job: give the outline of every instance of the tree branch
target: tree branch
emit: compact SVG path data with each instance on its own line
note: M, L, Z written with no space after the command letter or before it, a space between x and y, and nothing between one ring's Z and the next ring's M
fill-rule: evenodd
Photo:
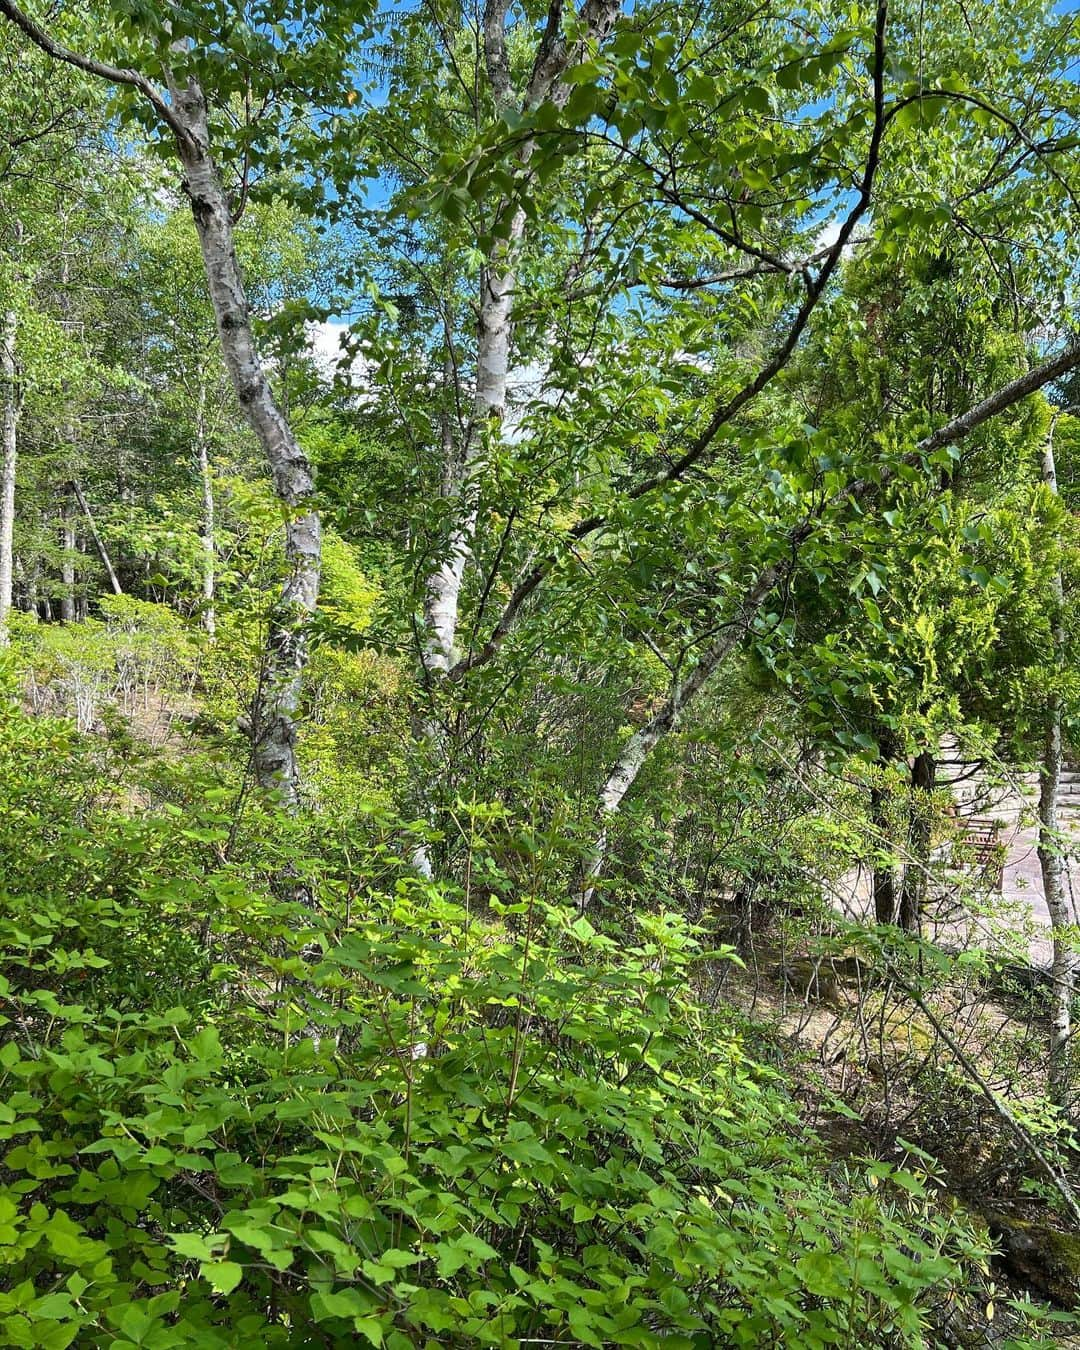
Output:
M961 440L984 423L1080 365L1080 339L1069 343L1062 352L1011 381L919 441L914 449L902 462L916 467L925 456ZM544 580L559 560L560 554L553 551L533 567L516 585L502 614L483 646L451 668L447 678L458 681L471 670L485 664L494 657L516 621L523 605ZM855 480L842 495L857 503L872 490L882 488L895 477L895 470L886 467L877 478ZM580 522L567 532L567 543L575 542L608 524L608 517L593 516ZM758 575L750 589L757 595L762 579L772 574L765 595L794 564L787 563L767 569ZM788 539L795 549L813 532L814 518L808 518L793 527Z
M708 424L682 456L661 473L638 484L625 495L632 502L679 478L703 456L721 428L754 399L788 362L856 226L869 207L886 122L884 100L885 42L887 19L887 0L878 0L873 65L873 127L858 197L832 245L826 251L822 265L815 277L808 282L807 295L782 344L755 377L715 411ZM558 555L552 553L542 560L519 582L489 638L478 652L468 655L449 670L448 677L455 680L491 659L512 627L523 604L555 565ZM573 543L606 526L608 517L597 515L582 520L567 533Z
M134 88L146 98L162 121L181 142L188 142L190 134L160 92L146 76L134 69L118 67L86 57L60 44L9 0L0 0L0 13L22 31L34 44L51 57L108 82Z

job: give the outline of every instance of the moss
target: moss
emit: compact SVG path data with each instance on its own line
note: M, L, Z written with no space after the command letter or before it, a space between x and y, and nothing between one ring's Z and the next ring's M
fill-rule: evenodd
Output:
M1004 1209L984 1208L983 1213L1000 1251L999 1261L1010 1271L1021 1277L1026 1283L1060 1305L1072 1309L1080 1299L1080 1234L1063 1230L1045 1219L1027 1217Z

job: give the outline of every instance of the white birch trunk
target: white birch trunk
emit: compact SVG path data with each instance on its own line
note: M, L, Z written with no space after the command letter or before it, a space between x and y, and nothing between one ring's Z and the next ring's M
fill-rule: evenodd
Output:
M515 280L512 259L524 236L525 212L517 210L512 218L509 237L496 245L481 276L477 344L477 374L471 417L463 450L461 470L457 471L455 447L444 435L444 494L458 499L457 517L449 536L444 557L428 578L425 588L424 613L426 633L424 661L427 674L439 680L454 663L454 646L464 572L471 556L479 509L476 476L484 446L497 436L506 414Z
M503 203L495 208L496 217L506 210L512 211L505 235L494 243L481 275L477 330L476 385L458 473L454 447L444 445L444 495L455 498L455 516L442 557L425 581L423 609L425 632L421 659L429 682L440 683L455 663L455 643L464 575L472 554L480 507L477 478L483 449L497 439L506 414L517 260L525 235L526 211ZM609 32L620 10L618 0L585 0L580 13L584 38L571 49L560 32L561 7L553 7L546 32L540 41L521 103L527 113L549 100L561 106L570 90L560 82L565 71L583 56L587 44L602 40ZM484 65L497 108L501 111L511 106L510 66L505 45L505 22L510 0L487 0L482 14ZM430 718L421 723L419 759L424 773L429 772L441 733ZM422 846L413 856L421 876L433 875L430 853ZM527 166L535 147L527 141L518 154L520 165ZM430 803L430 792L420 794Z
M216 631L216 618L214 606L216 557L215 550L215 504L205 424L206 385L204 379L200 376L196 417L196 450L202 497L201 540L201 585L202 603L200 619L203 629L213 639Z
M726 623L720 636L702 655L686 679L673 681L670 694L656 714L630 737L612 765L599 793L597 811L599 826L597 836L585 859L582 884L576 898L583 910L591 902L607 853L611 826L621 809L623 802L652 751L678 724L681 717L711 677L743 639L755 615L775 585L779 570L770 566L760 574L731 621Z
M68 623L74 622L76 618L75 592L75 582L76 578L74 556L76 548L76 536L70 501L70 493L66 489L61 493L60 520L60 541L62 550L61 563L61 584L62 588L59 607L61 622Z
M174 135L200 245L223 355L245 417L267 458L276 493L286 512L285 549L288 573L270 619L264 666L252 712L251 729L255 773L260 786L279 790L287 807L297 806L299 786L295 752L296 720L307 653L309 620L317 602L321 562L321 525L313 504L314 486L311 468L273 396L254 343L246 293L234 245L231 209L212 157L205 94L195 77L180 88L167 71L170 101L140 72L89 59L62 45L8 0L0 0L0 11L52 57L112 83L136 88Z
M252 711L251 732L256 779L263 788L277 790L290 810L298 804L299 782L295 743L303 673L307 662L310 619L317 603L321 563L321 524L314 506L313 472L274 396L254 342L248 302L235 249L230 206L211 153L205 97L197 81L191 80L183 88L171 87L173 115L185 134L176 141L198 236L224 358L243 413L267 459L276 495L285 509L285 549L287 576L270 617L263 671Z
M70 487L66 485L60 490L60 540L62 552L60 567L61 577L61 592L59 606L60 621L64 623L74 622L76 618L74 553L76 549L76 539L72 507ZM63 239L60 263L60 278L61 288L59 298L61 314L68 315L70 308L69 295L71 254L67 234L67 218L63 215L64 222ZM73 466L76 435L75 427L69 416L65 423L63 432L70 462Z
M1046 904L1052 927L1052 985L1047 1088L1050 1099L1061 1108L1067 1106L1071 1082L1071 1005L1076 981L1077 961L1072 934L1074 919L1066 892L1058 811L1062 764L1062 714L1060 693L1055 687L1048 700L1038 808L1038 851ZM1053 599L1056 609L1053 632L1054 666L1059 668L1064 640L1062 578L1059 570L1053 581ZM1057 488L1052 426L1048 435L1042 470L1043 481L1055 495Z
M0 396L3 400L2 416L2 462L0 466L0 645L8 645L8 619L12 606L13 593L14 535L18 404L16 343L17 339L17 314L13 309L5 313L0 338Z
M471 554L479 510L475 478L484 443L497 436L506 414L511 345L513 338L512 308L516 284L516 262L525 236L526 212L518 206L512 212L505 235L494 243L481 275L477 339L476 385L459 480L451 491L461 499L458 518L450 533L444 558L426 581L424 609L426 632L424 662L429 677L442 678L454 663L454 646L463 577ZM548 101L562 107L570 91L561 78L569 67L582 58L588 45L604 40L621 9L616 0L585 0L580 12L584 38L572 48L568 47L557 27L560 10L553 10L557 26L548 28L540 42L521 104L526 113ZM485 65L497 107L502 110L511 106L510 68L505 47L504 29L508 0L488 0L483 13L483 38ZM528 140L519 151L519 165L528 166L535 146ZM497 218L507 207L505 203L494 211Z

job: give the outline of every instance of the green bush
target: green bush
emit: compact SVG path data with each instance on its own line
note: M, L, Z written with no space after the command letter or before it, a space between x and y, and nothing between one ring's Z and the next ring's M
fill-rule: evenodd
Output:
M694 999L692 968L707 957L683 922L662 912L639 918L619 945L564 908L506 890L478 852L473 874L495 884L461 895L415 882L396 862L396 827L371 815L350 828L347 850L270 814L236 822L222 793L136 820L113 814L94 789L95 760L61 723L27 720L11 704L0 710L0 850L16 863L4 878L0 919L4 1045L0 1051L0 1264L0 1340L13 1346L521 1346L919 1345L940 1301L984 1251L964 1224L937 1205L920 1175L880 1165L834 1179L776 1082L745 1059L737 1035ZM84 792L64 793L65 774Z
M183 619L171 608L125 596L103 596L98 603L101 616L78 624L39 624L32 616L17 614L11 627L12 644L27 701L35 711L71 715L82 732L93 731L116 707L129 715L161 705L184 703L199 669L197 639Z

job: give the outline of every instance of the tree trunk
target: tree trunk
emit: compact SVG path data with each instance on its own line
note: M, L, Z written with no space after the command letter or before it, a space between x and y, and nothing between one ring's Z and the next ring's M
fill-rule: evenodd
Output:
M235 249L231 210L211 153L205 96L194 78L181 88L172 85L173 113L184 133L176 141L199 240L223 355L243 413L267 459L277 497L285 509L285 554L288 574L270 616L264 664L252 710L251 735L256 779L262 787L277 790L290 810L298 805L299 779L295 743L303 674L307 662L310 619L317 603L321 563L321 523L314 505L314 481L310 464L276 402L254 342L248 302Z
M457 482L451 477L449 494L461 499L457 519L451 530L443 558L426 581L424 608L426 635L424 662L428 675L441 679L454 663L453 653L462 580L471 551L478 515L474 476L487 433L497 435L506 413L509 359L513 335L512 308L516 282L516 261L525 236L526 214L523 208L502 203L494 211L496 219L509 209L512 213L504 236L493 243L481 274L477 336L476 382L472 410ZM562 107L571 90L562 77L570 66L582 59L589 46L606 38L621 8L616 0L584 0L578 15L582 36L571 48L559 28L560 9L552 8L548 26L538 45L521 104L526 113L548 101ZM505 44L505 22L510 0L485 0L482 22L484 67L499 111L511 109L510 65ZM518 151L518 162L524 169L531 159L535 144L527 140Z
M441 497L455 502L456 518L447 541L445 554L426 580L424 600L425 641L422 656L425 671L430 679L439 680L452 666L461 586L477 519L473 477L477 458L477 446L474 428L479 414L480 383L479 366L483 362L485 345L482 336L478 339L478 381L471 422L459 453L449 406L456 374L453 351L448 333L443 365L444 407L440 420L442 464ZM505 404L505 378L500 402L486 415L500 418ZM484 330L484 307L481 299L479 333Z
M60 542L62 551L60 568L61 574L61 592L59 602L60 621L68 624L76 620L75 588L76 575L75 568L76 535L73 515L71 510L70 491L65 488L60 495Z
M766 568L759 575L731 620L722 627L719 639L700 656L697 664L685 679L674 678L669 696L654 716L630 737L613 764L600 790L597 807L598 831L584 861L581 882L576 898L582 910L591 903L607 852L611 825L621 809L623 801L652 750L670 732L710 678L742 640L754 616L775 584L777 573L776 568Z
M477 473L485 445L498 436L506 413L517 258L525 236L526 214L523 208L503 201L494 208L495 219L511 211L505 234L492 245L481 273L477 329L476 380L471 413L460 455L444 436L443 496L454 500L453 520L438 563L426 579L423 604L424 634L422 662L429 685L438 685L455 663L455 643L464 573L471 557L479 513ZM570 91L561 79L569 67L583 58L588 45L606 38L620 10L618 0L584 0L578 15L582 36L571 48L561 34L561 7L552 7L546 31L539 42L520 106L527 112L549 100L561 107ZM485 0L482 19L483 63L498 111L510 110L514 101L504 32L510 0ZM418 719L420 773L426 775L441 748L432 741L439 733L431 719ZM432 876L430 855L421 847L413 856L421 875ZM517 154L521 167L527 166L535 146L527 140Z
M0 466L0 646L8 643L8 619L12 605L13 589L13 542L14 536L18 403L16 350L17 316L13 309L5 313L0 339L0 395L3 399L2 418L2 462Z
M872 880L874 912L875 922L879 924L895 924L897 920L897 904L896 873L894 867L874 867Z
M1038 852L1046 904L1052 927L1052 981L1047 1092L1052 1102L1062 1108L1068 1103L1071 1081L1071 1006L1076 980L1077 957L1069 931L1075 920L1066 892L1058 809L1062 764L1062 712L1060 691L1054 685L1047 700L1046 725L1041 768L1038 813ZM1059 569L1053 579L1053 599L1056 611L1053 628L1053 661L1056 676L1061 666L1064 642L1062 577ZM1042 480L1053 494L1057 492L1052 423L1043 457Z
M891 860L886 862L879 860L873 865L872 888L875 922L879 924L896 924L898 916L898 901L895 866ZM887 785L875 783L871 790L870 801L870 819L876 835L875 843L879 849L889 849L892 844L892 830L887 809L889 794ZM894 761L899 748L892 736L883 733L878 736L879 754L882 768Z
M926 899L932 828L932 804L931 797L936 785L936 759L927 749L915 756L911 774L911 787L909 853L902 883L898 918L899 926L903 931L915 935L920 935Z
M1038 851L1046 904L1052 926L1052 979L1048 1079L1048 1095L1057 1106L1065 1106L1069 1095L1071 1047L1071 1007L1076 977L1076 957L1067 932L1073 920L1065 889L1057 804L1062 765L1061 701L1054 695L1049 708L1041 769L1038 815Z
M960 441L973 430L1037 390L1080 365L1080 344L1071 344L1058 355L1011 381L918 443L917 453L924 454ZM781 563L770 563L761 569L746 591L736 616L724 629L725 636L701 658L698 669L705 672L694 690L680 700L682 708L738 642L777 583L793 572L801 543L814 533L815 521L809 516L787 533L790 556ZM662 726L654 737L647 727L635 734L609 774L600 797L601 827L586 866L580 901L587 905L606 852L609 817L616 812L650 751L669 728ZM519 582L477 659L461 663L451 674L451 679L461 678L465 672L490 660L515 625L525 600L542 584L554 556L535 567ZM849 501L859 502L890 479L887 470L875 479L858 479L845 490ZM668 726L675 724L678 708ZM591 533L593 522L586 522Z
M111 590L114 595L123 595L123 590L101 537L78 480L72 480L71 488L83 513L99 558L107 574Z
M317 602L321 562L321 524L313 505L314 485L310 465L276 402L254 344L248 303L234 244L232 213L211 152L206 100L199 82L193 76L180 88L167 70L170 101L140 72L89 59L65 47L6 0L2 12L49 55L114 84L135 87L148 102L163 125L173 132L192 210L224 358L243 413L267 459L277 496L285 509L286 581L270 616L265 658L250 722L256 778L262 787L277 789L288 807L297 806L299 787L295 750L296 722L308 644L309 621Z
M201 580L202 602L200 621L206 633L211 637L215 636L216 620L214 605L215 589L215 556L214 517L215 505L205 425L206 384L204 379L200 377L196 418L196 449L202 496L201 542L202 550L201 560L202 572Z

